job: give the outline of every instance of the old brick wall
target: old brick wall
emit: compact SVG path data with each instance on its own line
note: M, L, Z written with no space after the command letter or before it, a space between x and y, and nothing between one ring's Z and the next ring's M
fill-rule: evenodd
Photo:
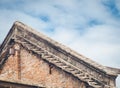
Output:
M42 59L31 52L29 50L29 52L23 48L19 51L20 52L16 51L15 55L11 55L8 59L4 65L2 70L0 74L0 80L4 80L8 81L21 83L26 84L32 85L41 86L48 88L86 88L84 83L79 80L71 75L72 74L69 74L60 69L55 66L51 65L47 62L43 60Z

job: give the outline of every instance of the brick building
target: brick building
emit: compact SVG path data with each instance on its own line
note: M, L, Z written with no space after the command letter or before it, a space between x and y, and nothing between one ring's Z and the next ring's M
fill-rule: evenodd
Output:
M81 55L67 47L57 42L38 32L37 32L31 28L20 22L15 22L10 30L8 34L3 42L0 47L0 88L115 88L115 80L120 71L119 69L103 66L85 57L85 56Z

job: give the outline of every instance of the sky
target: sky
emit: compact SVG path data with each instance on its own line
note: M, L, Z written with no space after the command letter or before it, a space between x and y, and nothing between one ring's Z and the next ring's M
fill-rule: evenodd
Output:
M40 32L57 41L67 46L81 54L101 64L101 65L113 67L118 68L120 68L120 0L0 0L0 42L1 44L8 32L15 21L20 21L30 26ZM118 77L117 80L117 88L120 88L120 77Z

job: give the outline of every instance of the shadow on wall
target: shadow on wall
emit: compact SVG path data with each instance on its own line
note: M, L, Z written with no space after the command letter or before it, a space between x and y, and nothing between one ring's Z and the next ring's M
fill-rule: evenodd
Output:
M116 88L119 88L120 86L120 76L119 74L116 80Z

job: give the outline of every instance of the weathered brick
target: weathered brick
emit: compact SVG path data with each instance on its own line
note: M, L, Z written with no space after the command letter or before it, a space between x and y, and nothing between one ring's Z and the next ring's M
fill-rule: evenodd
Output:
M2 70L0 77L0 79L9 81L32 85L41 86L41 85L46 87L47 88L83 88L81 87L80 87L82 82L76 78L66 72L65 72L61 69L55 66L54 66L51 68L50 67L50 63L49 63L45 61L39 57L38 57L31 53L33 52L28 52L28 51L22 48L20 52L20 57L17 57L16 53L15 55L11 55L6 62ZM19 74L20 78L19 80L18 76ZM50 69L51 70L51 74L50 71ZM20 69L19 67L20 65Z

